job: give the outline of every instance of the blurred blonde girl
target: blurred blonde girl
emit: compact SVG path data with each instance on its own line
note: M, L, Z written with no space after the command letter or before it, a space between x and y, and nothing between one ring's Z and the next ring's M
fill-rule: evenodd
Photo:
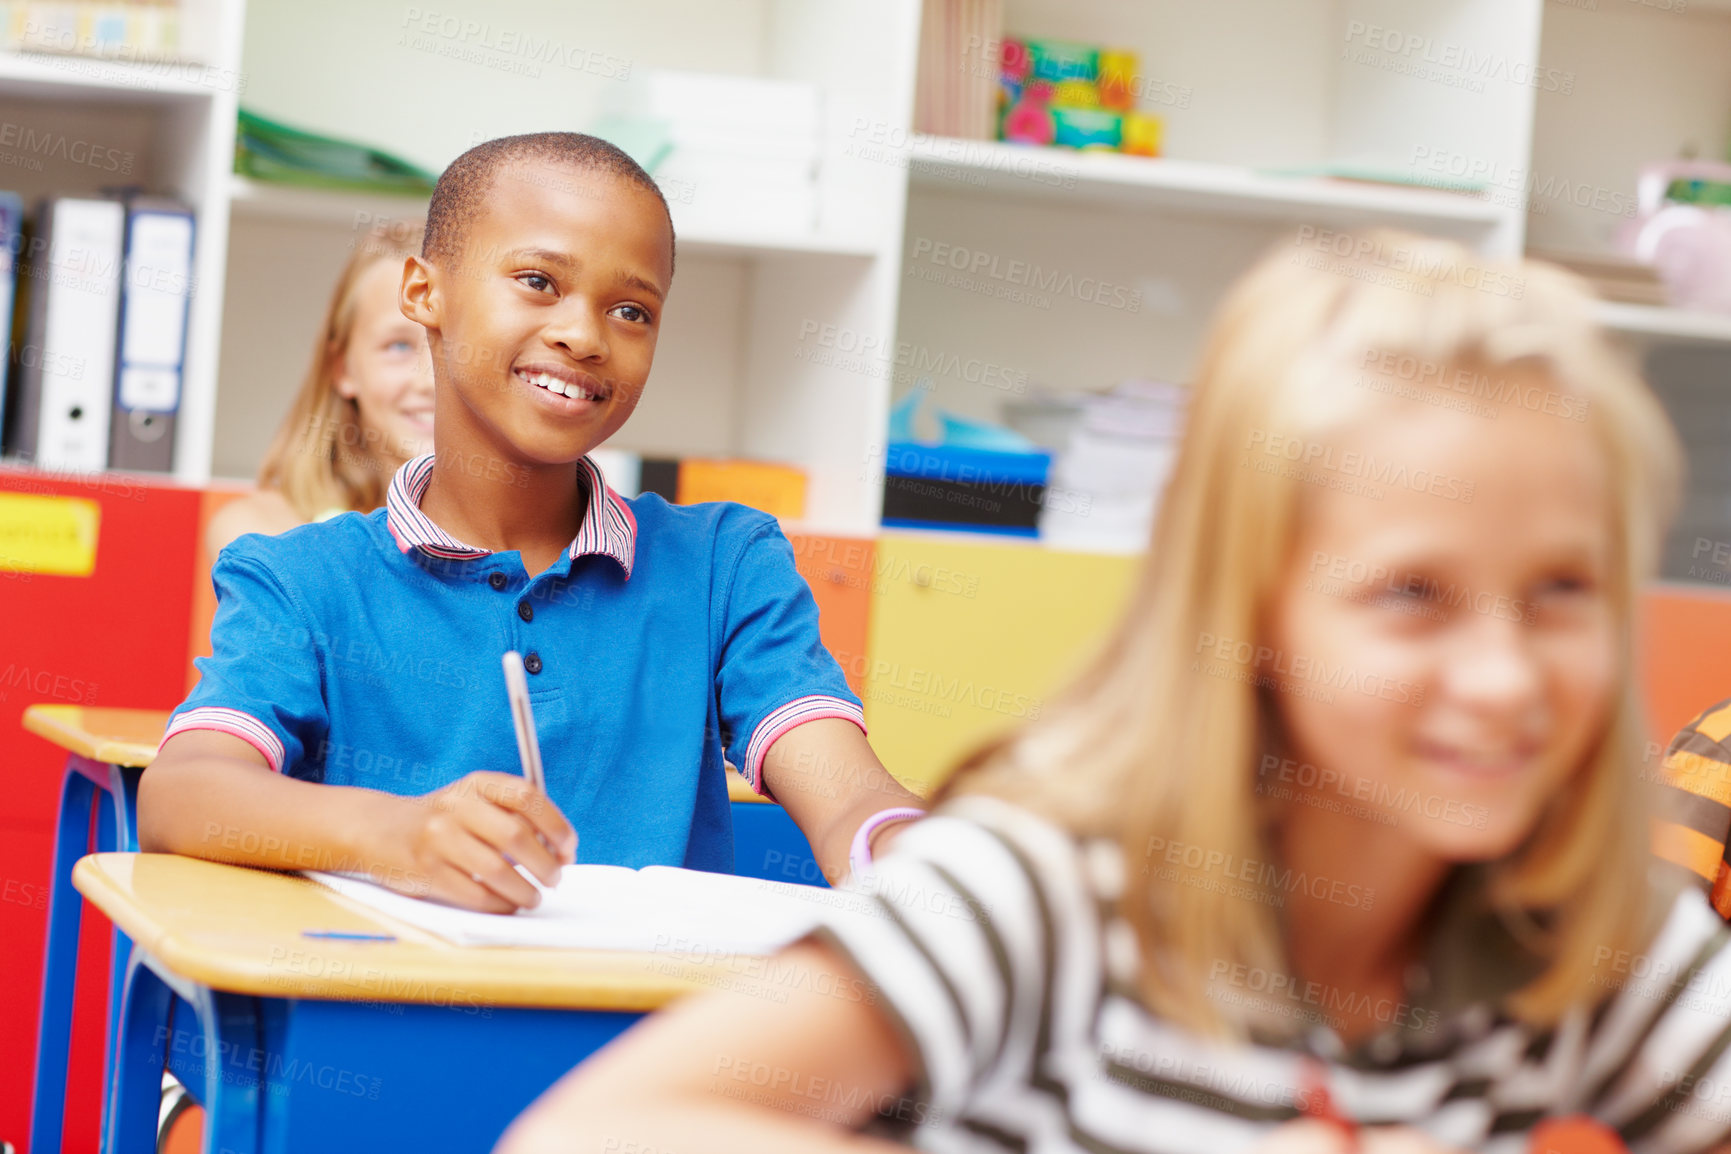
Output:
M402 315L396 299L405 257L420 253L422 229L418 223L393 222L376 226L360 239L338 278L317 338L307 374L259 469L257 492L223 506L212 518L205 536L212 559L226 543L247 532L276 533L347 511L368 512L382 505L390 478L401 463L433 450L433 380L424 329Z
M1228 295L1204 348L1183 446L1142 576L1120 627L1088 672L1037 722L982 752L953 777L934 816L908 827L874 872L850 882L857 904L767 966L764 990L697 995L642 1024L545 1094L501 1143L507 1154L610 1149L813 1154L849 1150L1224 1152L1703 1150L1722 1148L1731 1114L1714 1096L1731 1083L1731 955L1706 896L1651 857L1632 643L1637 589L1650 576L1677 487L1678 444L1657 403L1594 327L1590 294L1571 276L1537 263L1484 260L1452 243L1395 234L1308 233L1277 248Z

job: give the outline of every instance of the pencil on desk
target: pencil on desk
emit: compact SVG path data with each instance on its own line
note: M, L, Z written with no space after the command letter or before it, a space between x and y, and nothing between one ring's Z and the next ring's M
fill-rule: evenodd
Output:
M350 941L370 941L393 942L397 940L394 935L369 933L334 931L316 931L308 930L302 932L302 937L310 939Z

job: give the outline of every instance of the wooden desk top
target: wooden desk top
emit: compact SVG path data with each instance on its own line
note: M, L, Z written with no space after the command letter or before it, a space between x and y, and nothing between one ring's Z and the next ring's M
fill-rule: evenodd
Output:
M154 758L169 718L168 711L40 703L28 706L23 712L22 727L70 751L99 762L130 767L146 767Z
M98 762L131 767L147 767L154 758L169 718L167 711L41 703L28 706L23 713L23 727L57 745ZM730 801L763 802L769 800L754 792L740 775L730 771L727 775Z
M259 996L437 1004L461 1010L497 1006L648 1011L709 985L770 991L761 959L739 956L704 960L625 952L458 946L361 906L306 878L166 854L103 853L81 858L72 874L75 887L172 972L211 988ZM303 931L394 934L393 942L308 939Z

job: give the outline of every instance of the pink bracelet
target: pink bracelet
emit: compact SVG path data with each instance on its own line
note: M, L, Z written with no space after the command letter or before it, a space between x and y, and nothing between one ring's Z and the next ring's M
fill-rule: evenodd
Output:
M857 873L873 862L870 848L870 839L873 832L879 827L891 821L924 818L926 811L910 807L898 807L881 810L867 818L860 826L852 842L850 850L850 866L853 872Z

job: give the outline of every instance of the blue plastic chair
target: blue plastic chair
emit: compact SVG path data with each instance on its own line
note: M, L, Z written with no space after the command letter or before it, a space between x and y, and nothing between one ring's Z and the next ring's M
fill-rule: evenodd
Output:
M807 840L784 808L777 804L733 801L731 805L734 835L735 875L823 887L828 885Z

